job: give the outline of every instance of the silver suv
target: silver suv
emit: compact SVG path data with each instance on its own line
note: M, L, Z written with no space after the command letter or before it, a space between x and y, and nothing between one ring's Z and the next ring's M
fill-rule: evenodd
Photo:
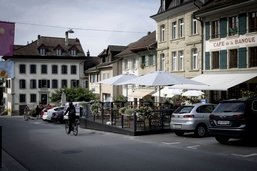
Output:
M194 132L195 135L199 137L204 137L208 133L209 121L209 116L214 109L215 108L215 104L207 103L196 103L198 104L187 105L181 106L174 111L171 117L171 121L170 124L171 130L173 130L176 135L181 136L186 132Z

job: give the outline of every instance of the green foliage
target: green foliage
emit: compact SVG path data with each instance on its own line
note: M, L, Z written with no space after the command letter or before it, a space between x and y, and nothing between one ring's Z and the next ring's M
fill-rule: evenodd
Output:
M101 106L102 106L100 102L97 100L96 100L91 104L90 109L93 115L95 115L95 116L100 114L101 112Z
M82 88L66 88L62 89L59 89L52 93L50 98L51 100L51 102L57 102L61 101L61 96L63 91L66 95L67 102L72 101L88 101L95 100L96 98L95 94L94 94L90 91L88 89Z
M125 96L121 95L119 96L117 96L114 100L115 103L123 102L127 102L127 98Z
M257 95L257 92L246 90L240 90L242 98L243 97L252 97Z

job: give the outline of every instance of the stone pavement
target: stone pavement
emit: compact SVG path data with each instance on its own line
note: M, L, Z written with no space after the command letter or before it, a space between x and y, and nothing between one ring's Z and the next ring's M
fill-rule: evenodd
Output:
M27 171L27 169L25 168L17 161L11 156L3 150L2 151L2 168L0 168L0 171Z

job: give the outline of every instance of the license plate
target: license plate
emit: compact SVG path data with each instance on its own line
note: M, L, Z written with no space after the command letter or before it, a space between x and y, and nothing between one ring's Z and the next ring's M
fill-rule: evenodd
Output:
M218 125L230 125L230 121L218 121Z
M174 129L181 129L183 127L180 125L174 125Z

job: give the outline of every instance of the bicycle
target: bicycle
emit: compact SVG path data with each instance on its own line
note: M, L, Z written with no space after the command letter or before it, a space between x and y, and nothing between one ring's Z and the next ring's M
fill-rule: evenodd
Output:
M77 119L74 120L76 121L72 124L72 128L71 131L72 131L74 136L77 136L78 134L78 124L79 120ZM69 134L69 121L70 120L66 119L65 124L65 128L66 134Z

